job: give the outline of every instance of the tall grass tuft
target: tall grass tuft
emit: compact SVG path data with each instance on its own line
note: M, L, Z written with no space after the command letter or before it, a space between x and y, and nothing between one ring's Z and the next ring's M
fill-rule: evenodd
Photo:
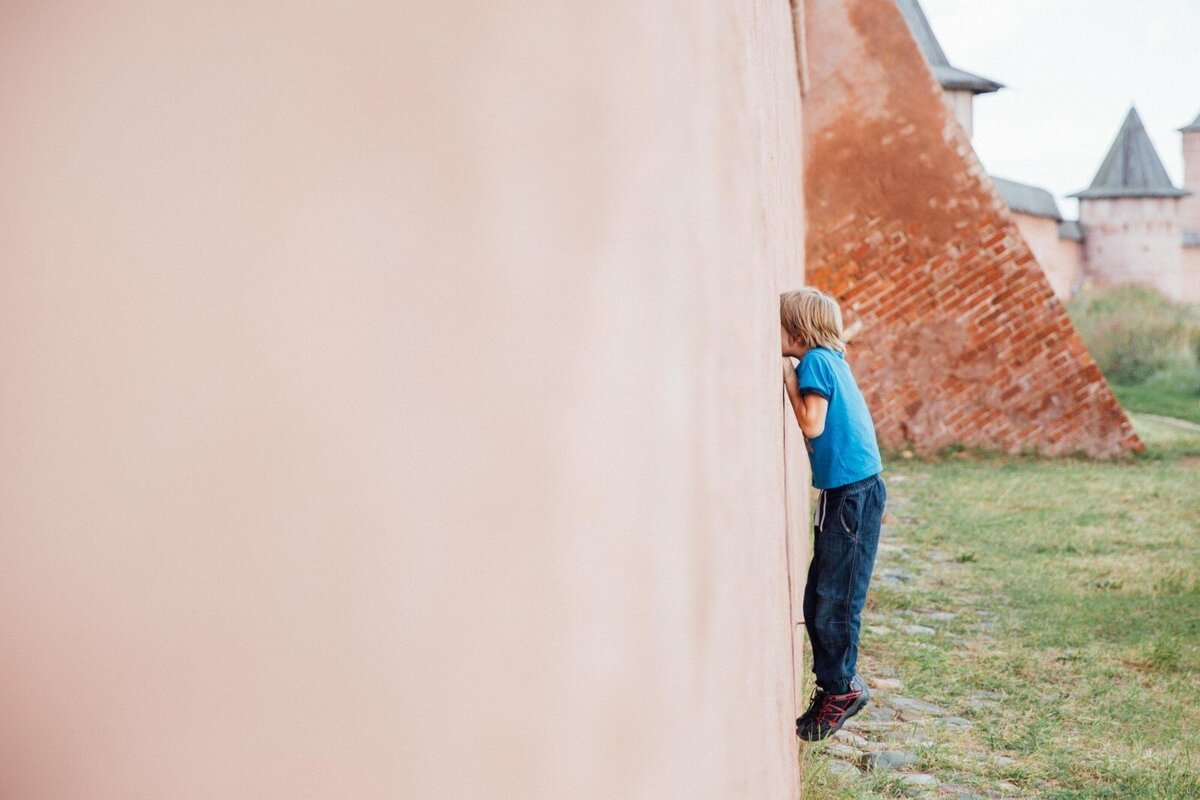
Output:
M1164 393L1200 394L1200 312L1196 308L1174 303L1151 287L1132 284L1081 292L1066 304L1072 320L1109 383L1125 386L1137 386L1152 382Z

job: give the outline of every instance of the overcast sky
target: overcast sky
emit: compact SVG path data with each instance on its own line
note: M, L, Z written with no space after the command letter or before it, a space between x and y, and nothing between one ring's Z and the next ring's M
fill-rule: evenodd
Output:
M1191 122L1200 110L1200 0L1006 0L997 3L978 0L922 0L922 8L952 65L1001 82L1005 89L975 97L974 146L988 173L1044 187L1054 193L1066 217L1076 217L1077 201L1064 195L1089 185L1131 105L1135 106L1172 180L1181 187L1183 176L1178 128Z

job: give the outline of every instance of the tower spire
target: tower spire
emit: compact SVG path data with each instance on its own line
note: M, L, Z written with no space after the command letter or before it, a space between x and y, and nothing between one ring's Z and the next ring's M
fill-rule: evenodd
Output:
M1068 196L1084 199L1107 197L1181 197L1191 193L1176 187L1171 180L1132 102L1129 110L1115 139L1089 187Z

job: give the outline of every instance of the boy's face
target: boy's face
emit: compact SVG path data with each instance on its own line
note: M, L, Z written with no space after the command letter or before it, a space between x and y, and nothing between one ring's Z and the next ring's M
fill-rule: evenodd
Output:
M781 343L783 356L790 356L802 359L806 351L802 344L790 335L786 328L781 324Z

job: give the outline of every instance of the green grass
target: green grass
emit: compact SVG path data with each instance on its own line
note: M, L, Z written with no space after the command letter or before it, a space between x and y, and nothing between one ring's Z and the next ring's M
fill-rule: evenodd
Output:
M1200 306L1173 303L1154 289L1138 285L1120 285L1104 289L1084 291L1066 303L1072 320L1100 369L1127 410L1174 417L1200 423Z
M1185 389L1176 389L1170 386L1164 386L1152 380L1140 385L1128 386L1113 385L1112 389L1121 403L1128 411L1154 414L1178 418L1200 424L1200 388L1189 391ZM1200 383L1199 376L1196 383Z
M1194 430L1168 420L1153 419L1134 413L1130 415L1136 431L1147 447L1146 451L1137 457L1137 461L1170 461L1181 458L1200 456L1200 436Z
M1182 370L1195 376L1200 355L1200 307L1173 302L1156 290L1143 285L1128 284L1080 292L1066 303L1073 323L1102 372L1110 382L1123 385L1138 385L1164 371Z
M936 623L935 637L861 634L858 671L865 676L892 674L904 681L901 694L938 703L975 723L968 731L925 729L932 742L920 749L921 762L905 771L932 772L943 780L970 786L981 796L997 791L1000 779L1016 785L1025 795L1056 800L1200 798L1200 494L1200 433L1134 415L1135 426L1149 449L1137 458L1114 461L987 456L963 452L937 460L888 458L895 541L917 556L937 549L952 558L933 564L918 586L891 587L873 582L867 601L867 612L903 618L909 609L930 608L959 612L957 620ZM900 797L896 775L837 776L828 773L830 756L811 746L803 755L806 799ZM964 695L975 688L1003 691L1010 699L991 712L967 708ZM979 609L998 612L990 641L970 627ZM1016 760L998 765L996 753Z

